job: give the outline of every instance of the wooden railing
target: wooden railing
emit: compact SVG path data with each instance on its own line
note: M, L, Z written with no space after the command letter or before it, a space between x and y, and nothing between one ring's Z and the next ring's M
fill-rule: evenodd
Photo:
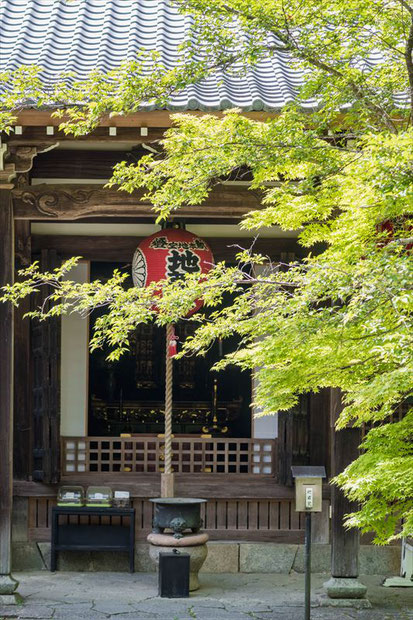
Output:
M62 437L62 475L89 473L129 473L153 473L162 472L164 467L164 440L160 437L108 437ZM273 475L276 461L276 441L268 439L212 438L180 437L173 440L173 469L177 473L252 474Z

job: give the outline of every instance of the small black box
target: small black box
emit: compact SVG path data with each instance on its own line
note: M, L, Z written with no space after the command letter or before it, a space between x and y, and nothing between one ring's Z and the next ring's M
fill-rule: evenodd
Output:
M185 598L189 597L189 584L190 562L190 554L184 553L175 550L172 552L160 552L159 557L159 596L169 598Z

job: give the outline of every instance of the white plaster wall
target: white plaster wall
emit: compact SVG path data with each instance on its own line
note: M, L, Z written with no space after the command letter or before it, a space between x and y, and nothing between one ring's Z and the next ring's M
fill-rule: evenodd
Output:
M273 414L275 415L271 415L260 417L254 417L253 426L253 437L259 439L274 439L278 437L278 414Z
M259 408L253 406L252 413L253 417L252 424L252 437L259 439L274 439L278 437L278 414L259 417ZM252 399L254 401L254 394L257 384L257 380L255 376L253 377L252 392L253 390Z
M88 383L88 319L83 318L78 314L71 314L62 317L61 340L61 436L87 436ZM89 280L89 262L81 262L70 273L70 279L79 282L85 282Z
M252 422L252 438L257 439L265 439L272 440L278 437L278 414L258 417L259 409L253 406L252 413L253 417ZM271 474L274 466L272 448L272 442L267 443L261 442L258 444L254 444L254 451L253 462L257 464L253 466L253 473L260 474ZM253 376L252 395L254 401L254 394L257 384L256 376Z
M253 415L252 433L252 437L259 439L274 439L278 437L278 416L277 414L269 416L256 417L259 413L259 408L254 407L252 411ZM254 266L254 270L257 275L261 275L268 266L264 264L265 265L258 265ZM254 401L255 391L259 381L254 373L252 388L253 396L252 400Z

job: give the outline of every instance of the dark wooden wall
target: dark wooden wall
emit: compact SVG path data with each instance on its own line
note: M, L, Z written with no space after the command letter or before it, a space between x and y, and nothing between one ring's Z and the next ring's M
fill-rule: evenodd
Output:
M75 256L81 256L87 260L113 262L120 261L130 264L137 246L144 237L128 236L122 236L46 235L32 235L32 249L35 254L43 249L55 249L63 259ZM299 246L295 238L260 238L254 244L254 251L263 254L273 260L288 260L295 256L300 259L305 253L304 249ZM214 259L218 262L223 260L233 262L236 254L242 248L249 249L253 242L253 238L236 238L208 237L206 239L214 255Z
M309 404L309 465L320 466L325 466L328 479L331 473L330 416L330 388L325 388L316 393L310 395Z
M33 457L34 462L33 475L34 480L50 483L58 482L60 478L60 319L56 317L45 321L32 320L31 349L33 404ZM60 265L60 261L57 254L54 250L42 250L40 264L42 270L50 270ZM36 305L45 304L47 309L48 305L47 298L51 291L46 286L40 290L35 301Z
M76 150L78 151L60 149L47 152L40 155L35 158L33 167L31 173L32 178L43 178L51 179L52 183L54 178L80 179L109 179L112 175L112 170L116 163L124 161L130 164L136 163L144 154L148 154L148 152L142 148L136 148L128 151L116 151Z
M33 467L32 440L32 396L30 366L31 353L30 348L30 320L22 318L30 309L30 298L25 298L15 310L14 331L14 345L15 349L14 360L14 478L19 479L26 479L31 475ZM15 221L15 261L16 279L18 279L17 271L31 265L31 250L30 221Z

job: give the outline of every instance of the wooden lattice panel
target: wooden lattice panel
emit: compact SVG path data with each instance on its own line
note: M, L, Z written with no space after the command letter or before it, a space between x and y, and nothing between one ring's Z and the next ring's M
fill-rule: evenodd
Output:
M394 413L387 418L381 421L374 423L371 422L367 423L363 423L361 427L361 437L363 441L367 434L371 429L381 425L401 421L411 407L413 405L409 402L406 402L395 409Z
M134 437L128 438L95 437L91 438L62 438L62 475L89 473L155 473L162 472L164 467L164 440L158 437ZM173 470L178 473L264 474L273 476L275 459L275 441L262 439L200 438L186 437L173 439Z

